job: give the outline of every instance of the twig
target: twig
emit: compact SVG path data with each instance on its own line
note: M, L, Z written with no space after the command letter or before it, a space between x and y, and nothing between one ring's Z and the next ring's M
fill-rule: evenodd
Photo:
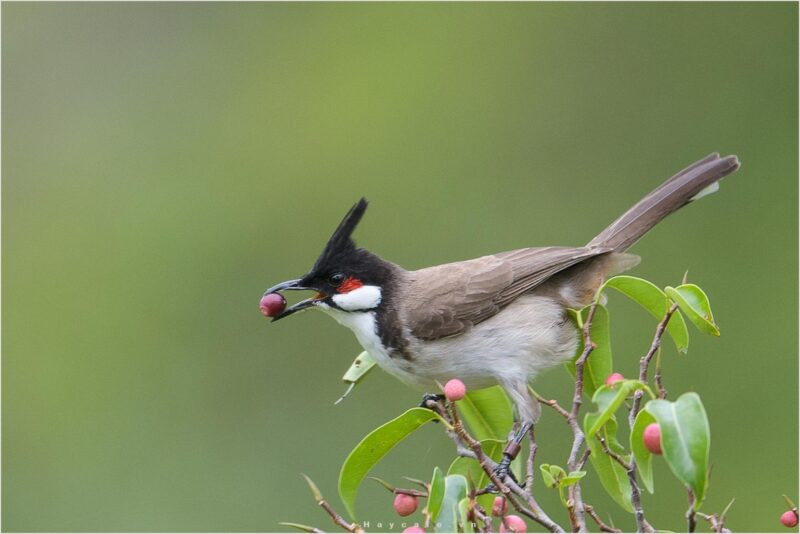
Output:
M587 448L588 449L585 449L580 459L579 460L577 468L579 470L583 470L583 468L591 453L591 450Z
M478 504L476 500L472 499L470 502L470 511L472 514L475 527L478 532L491 532L492 530L491 518L486 514L482 507ZM480 523L484 523L482 527Z
M532 494L534 479L534 475L535 455L538 447L535 439L534 428L532 425L528 431L529 437L529 453L526 465L527 475L526 480L525 491L530 497Z
M596 298L589 309L586 320L584 321L582 333L584 345L584 350L575 363L575 385L572 406L567 418L567 422L573 433L573 442L567 462L568 471L576 470L580 448L585 444L585 437L578 422L578 415L582 403L584 372L585 363L596 346L591 339L590 332L592 322L598 303ZM586 532L586 526L580 484L576 483L568 488L568 505L573 531Z
M650 347L647 353L640 360L639 381L647 383L648 368L651 360L660 346L663 335L672 316L678 308L677 304L673 304L662 319L658 324ZM639 390L634 393L632 406L630 411L629 420L630 425L632 426L640 410L641 400L645 391Z
M649 350L640 360L639 380L646 384L649 365L653 357L660 347L663 335L672 316L678 308L677 304L673 304L658 324ZM628 473L629 482L631 487L631 502L633 507L637 525L637 532L653 532L652 526L645 520L644 511L641 502L641 494L636 477L636 464L635 459L631 458ZM639 412L644 391L639 390L634 393L633 400L629 414L629 425L631 429Z
M615 452L610 449L607 444L606 440L598 435L596 437L600 443L603 450L607 454L618 463L627 471L631 471L631 465L625 459Z
M456 435L472 452L481 467L495 486L514 507L519 512L535 521L552 532L564 532L563 528L556 523L541 509L535 499L529 495L508 475L504 481L499 480L494 471L498 465L483 453L480 443L467 433L452 402L447 401L447 411ZM524 499L530 508L523 506L516 497Z
M602 532L619 533L623 531L615 528L604 523L594 510L594 508L590 505L584 503L584 508L586 512L595 522L598 526Z
M577 417L582 402L583 386L583 369L586 361L593 350L596 346L592 341L590 335L590 328L598 302L594 301L591 306L583 326L583 332L584 350L575 363L576 376L572 407L570 415L573 419Z
M560 406L556 400L552 399L547 399L543 397L532 389L529 390L535 398L541 403L551 407L561 416L568 420L570 415L565 409Z
M691 533L695 532L696 528L696 513L694 507L696 499L694 493L690 490L688 490L688 494L689 506L686 513L686 517L688 526L688 532Z
M398 494L403 494L417 497L428 498L428 491L423 491L412 489L408 489L396 488L393 493Z
M666 399L667 395L667 390L664 388L661 370L661 352L659 349L656 359L656 366L654 376L654 380L656 387L659 399Z
M311 491L318 505L326 511L336 525L341 527L351 533L365 533L364 529L356 523L349 523L331 507L329 503L324 498L315 483L307 476L304 473L303 476Z
M712 530L717 533L729 533L732 532L723 525L725 520L724 516L721 517L716 514L705 514L700 512L696 512L696 516L700 517L708 522Z

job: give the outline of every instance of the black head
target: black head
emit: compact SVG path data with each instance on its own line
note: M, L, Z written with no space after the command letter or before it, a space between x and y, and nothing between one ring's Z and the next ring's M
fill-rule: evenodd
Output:
M323 303L331 308L339 308L335 296L345 294L365 286L374 286L384 289L389 283L393 274L394 266L368 251L357 247L352 238L352 234L367 209L368 203L363 197L349 210L328 241L320 255L309 272L299 279L288 281L270 288L267 293L283 290L317 290L315 298L307 299L287 309L272 320L279 319L305 308Z

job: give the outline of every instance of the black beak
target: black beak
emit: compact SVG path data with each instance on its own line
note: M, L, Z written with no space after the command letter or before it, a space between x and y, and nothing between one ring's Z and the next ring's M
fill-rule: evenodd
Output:
M285 317L314 305L316 301L321 300L319 295L315 297L303 300L287 308L277 316L273 317L271 322L274 322ZM284 290L312 290L319 291L315 288L301 285L302 279L296 279L280 283L268 289L265 294L273 293Z

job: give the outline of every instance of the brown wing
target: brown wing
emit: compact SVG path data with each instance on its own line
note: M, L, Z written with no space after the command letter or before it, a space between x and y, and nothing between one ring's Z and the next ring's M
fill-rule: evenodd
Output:
M534 288L558 272L589 258L608 252L606 248L589 248L547 247L521 249L465 261L436 266L413 272L406 294L405 309L406 320L413 334L420 339L432 340L461 333L494 315L519 296Z

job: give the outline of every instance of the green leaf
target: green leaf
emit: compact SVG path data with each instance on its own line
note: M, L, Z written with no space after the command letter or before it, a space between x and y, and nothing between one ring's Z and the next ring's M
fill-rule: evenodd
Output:
M597 305L590 330L590 336L596 347L590 354L584 367L584 380L583 384L584 392L590 398L598 388L604 384L606 379L613 372L613 363L610 342L609 317L608 312L602 305ZM567 369L574 378L576 373L575 363L582 353L584 349L582 336L580 336L579 346L575 356L571 361L564 363ZM589 307L580 310L584 321L588 317Z
M489 439L506 441L513 422L511 404L507 396L500 386L491 386L493 387L468 392L466 396L458 403L459 411L477 440L482 441Z
M556 478L552 474L550 470L550 464L540 464L540 470L542 474L543 480L546 487L551 488L555 487L557 483Z
M682 395L674 402L663 400L652 400L646 404L644 409L650 413L659 424L661 432L661 442L664 458L675 476L692 489L696 498L694 509L698 509L704 498L707 484L710 443L710 429L705 410L697 393L690 392Z
M617 382L613 388L605 385L598 389L592 399L599 407L596 420L592 426L587 429L587 436L593 436L600 428L604 424L611 418L627 397L631 395L634 391L647 388L645 384L638 380L629 379L621 382Z
M432 521L435 521L440 512L445 490L445 479L443 474L437 465L434 469L431 481L427 507Z
M566 471L564 469L557 465L550 465L549 468L550 472L554 478L558 481L562 479L566 475Z
M348 382L357 382L363 378L369 370L371 370L376 364L375 359L367 352L363 350L355 359L343 377L343 381Z
M605 453L597 437L603 437L610 450L628 459L623 448L616 438L616 431L617 425L616 420L613 416L601 428L598 433L591 437L587 436L586 440L591 452L589 459L605 490L621 507L629 513L633 513L633 508L631 502L631 491L626 470L617 462ZM584 420L584 430L594 426L598 418L598 414L587 413Z
M643 440L643 433L645 428L650 424L655 422L655 418L646 410L641 410L636 418L630 434L630 447L637 465L638 472L646 489L652 494L654 491L654 482L652 468L652 454L645 446Z
M432 410L417 407L413 408L371 432L353 449L345 461L341 469L339 479L339 491L340 497L350 517L355 520L354 506L357 489L364 477L392 448L425 423L434 419L442 419Z
M490 479L478 462L472 458L462 457L457 457L451 464L446 475L451 475L458 474L463 476L477 488L481 489L489 485ZM484 440L481 444L484 454L495 461L499 461L502 456L502 452L505 446L505 442L497 440ZM478 496L477 500L484 509L491 509L492 504L494 499L494 495L489 493Z
M627 275L620 275L607 280L598 292L598 296L606 288L612 288L633 300L659 320L663 319L669 305L665 292L647 280ZM688 350L688 332L684 319L680 314L674 314L667 326L667 331L672 339L678 351L684 353Z
M440 514L437 523L437 532L457 532L457 526L459 522L459 502L467 496L467 480L461 475L448 475L445 479L445 493Z
M559 486L563 488L574 484L581 480L586 474L586 471L573 471L561 478L559 482Z
M693 284L684 284L675 288L669 287L665 288L666 294L678 305L680 309L699 330L704 333L719 336L720 332L714 320L706 294L697 286Z
M472 522L467 519L469 506L469 498L464 498L459 501L458 506L458 520L461 527L461 532L470 533L475 532L472 526Z
M343 377L343 381L350 385L345 392L334 404L338 404L348 396L354 388L357 383L376 365L376 362L368 352L364 351L359 354L346 372Z

